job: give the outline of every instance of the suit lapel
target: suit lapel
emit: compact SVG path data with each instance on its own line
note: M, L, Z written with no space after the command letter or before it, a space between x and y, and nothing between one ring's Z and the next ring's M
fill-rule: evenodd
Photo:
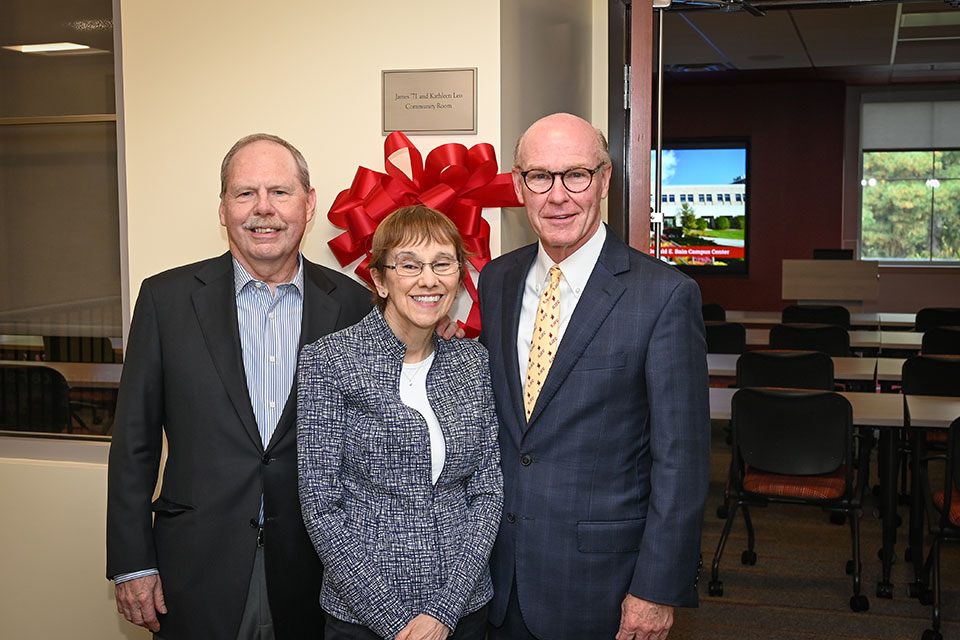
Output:
M528 430L552 399L586 349L626 288L617 278L618 274L629 270L628 248L609 231L601 254L570 319L527 426Z
M313 342L323 336L333 332L337 329L340 312L340 305L330 294L336 286L322 271L317 265L303 258L304 284L302 320L298 351L306 344ZM296 402L296 376L276 428L271 438L268 448L273 447L287 431L295 424Z
M505 328L501 344L512 408L521 430L525 430L527 423L523 401L523 388L521 382L521 373L517 350L520 313L527 274L536 257L538 244L534 244L516 251L514 264L504 269L502 322L501 326ZM511 285L509 280L515 277L515 282Z
M249 397L245 376L240 342L232 261L229 252L209 263L195 275L204 285L193 292L192 297L194 307L206 344L229 397L246 431L257 447L262 448L261 440Z

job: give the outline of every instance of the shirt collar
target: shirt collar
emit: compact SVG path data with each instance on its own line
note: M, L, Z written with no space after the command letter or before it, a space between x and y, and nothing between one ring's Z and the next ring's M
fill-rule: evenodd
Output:
M240 262L235 257L231 256L233 265L235 288L235 295L239 295L243 288L251 282L258 282L254 277L250 275ZM302 296L304 288L303 263L302 256L298 251L298 269L292 281L285 284L294 286Z
M583 290L598 260L606 238L606 225L602 223L587 242L559 264L561 268L562 276L574 290ZM548 279L550 269L555 262L547 254L542 244L538 242L538 253L535 265L537 282L542 283Z

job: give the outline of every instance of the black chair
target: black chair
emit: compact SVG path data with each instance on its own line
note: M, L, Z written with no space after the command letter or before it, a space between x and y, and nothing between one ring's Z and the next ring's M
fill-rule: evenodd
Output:
M47 367L38 366L0 365L0 430L58 433L71 433L73 428L69 392L69 388L63 376L55 370Z
M835 325L850 329L850 314L848 309L839 305L804 305L796 304L785 307L781 313L781 323L814 323Z
M852 409L845 397L832 392L804 390L747 388L736 391L732 403L733 459L729 481L731 505L713 561L709 592L711 596L723 596L723 583L719 579L719 564L738 509L742 509L747 530L747 549L741 554L741 562L746 565L756 564L755 537L748 507L765 507L771 503L787 503L817 506L827 511L844 514L850 525L852 559L847 561L846 569L853 579L853 595L848 603L853 611L867 611L870 603L861 592L860 533L858 511L868 473L866 456L862 457L854 474Z
M851 355L849 333L844 327L835 325L821 324L778 324L771 328L769 338L770 349L805 350L821 351L832 357L842 357Z
M703 321L718 321L722 322L726 321L726 313L724 307L717 303L704 303L702 306Z
M916 315L915 324L915 331L920 332L925 332L935 327L946 326L955 326L960 325L960 308L954 307L930 307L919 310Z
M960 326L939 326L926 330L923 335L922 342L921 353L926 354L945 354L960 355Z
M902 367L901 375L902 393L916 395L960 396L960 356L948 355L925 355L916 356L906 359Z
M940 552L943 541L960 541L960 418L956 418L949 429L943 488L935 493L930 489L929 476L925 472L927 503L930 532L933 537L930 550L924 566L924 576L932 578L932 628L923 631L922 640L943 640L940 633L941 609L941 575Z
M742 354L746 349L746 331L742 324L737 323L716 321L705 321L706 338L708 353L725 354Z
M737 387L771 387L822 390L831 391L834 387L834 368L832 359L823 352L794 350L753 350L742 354L737 362L736 383Z

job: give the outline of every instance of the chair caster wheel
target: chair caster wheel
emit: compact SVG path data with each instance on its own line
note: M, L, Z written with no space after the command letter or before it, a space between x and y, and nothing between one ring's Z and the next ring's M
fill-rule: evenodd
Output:
M855 567L855 564L853 560L847 560L845 566L845 571L846 575L853 575Z
M914 582L907 585L907 593L908 597L913 598L919 598L921 586Z
M727 504L723 504L718 506L716 512L717 518L724 520L728 519L729 513L729 508Z
M892 583L878 583L877 586L876 594L878 598L892 599L893 595L893 587Z
M925 586L921 587L917 596L918 600L921 605L928 606L932 604L934 599L933 594L931 589Z
M846 523L846 515L843 513L835 512L830 514L830 522L835 525L842 525Z
M923 632L922 636L922 640L942 640L942 634L931 629L928 629Z
M863 612L869 610L869 602L866 596L859 594L851 597L850 602L850 607L852 611L857 612Z
M723 585L722 581L716 580L710 580L708 587L708 592L710 596L719 597L723 596Z
M741 563L744 565L751 566L755 565L757 560L757 556L755 552L751 550L744 550L741 556Z
M882 548L877 551L877 556L879 560L883 561L884 557L883 549ZM897 564L897 558L896 553L892 553L890 560L891 564Z

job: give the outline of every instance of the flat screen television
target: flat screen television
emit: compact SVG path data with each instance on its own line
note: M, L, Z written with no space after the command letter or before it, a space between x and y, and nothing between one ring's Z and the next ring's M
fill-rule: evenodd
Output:
M662 188L660 205L664 222L661 233L661 259L691 273L747 274L749 249L748 234L750 200L749 161L749 141L744 139L702 140L665 140L663 146ZM651 206L655 206L656 184L656 149L651 154ZM655 238L651 235L651 256L654 252Z

